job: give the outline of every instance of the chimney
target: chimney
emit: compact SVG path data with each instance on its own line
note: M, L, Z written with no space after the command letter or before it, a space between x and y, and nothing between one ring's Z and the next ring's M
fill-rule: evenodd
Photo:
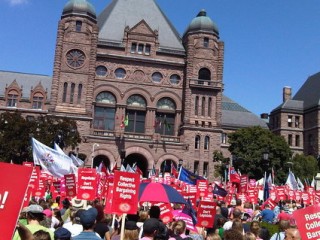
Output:
M260 118L263 119L267 120L269 118L269 114L267 113L262 113L261 115L260 113Z
M286 85L283 89L283 102L284 102L291 99L292 92L291 87L287 86Z

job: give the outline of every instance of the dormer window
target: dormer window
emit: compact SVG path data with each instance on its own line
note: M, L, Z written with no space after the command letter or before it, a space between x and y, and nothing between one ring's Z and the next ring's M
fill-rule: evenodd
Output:
M131 42L131 46L130 53L134 54L135 53L147 55L150 55L151 50L151 46L150 44L146 44L133 42L132 44Z
M37 93L33 95L32 104L32 108L35 109L42 109L44 97L43 96L41 93Z
M8 94L7 102L7 106L10 107L17 107L18 95L19 94L15 91L10 91Z

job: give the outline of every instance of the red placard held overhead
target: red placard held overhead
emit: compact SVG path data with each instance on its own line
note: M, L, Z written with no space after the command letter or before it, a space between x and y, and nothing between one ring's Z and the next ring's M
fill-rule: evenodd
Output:
M96 181L97 177L96 170L94 169L84 168L80 168L82 169L78 169L78 186L77 197L78 199L89 200L94 200L96 196L97 180Z
M139 191L140 175L135 173L123 172L119 171L115 171L114 184L113 195L112 208L112 212L124 213L129 214L136 214L138 209L138 199Z
M13 234L16 227L17 221L21 208L27 189L33 169L29 167L14 164L0 163L0 217L1 235L1 239L12 239Z
M293 217L296 221L299 231L303 240L315 240L319 239L320 235L320 223L319 225L320 217L320 205L318 204L316 205L310 206L303 209L300 209L293 212Z
M75 197L76 195L76 183L75 174L67 174L69 175L64 175L65 181L66 196L69 197Z
M197 211L197 217L198 221L197 226L209 228L212 228L213 226L214 221L214 217L216 213L216 203L212 202L200 201Z

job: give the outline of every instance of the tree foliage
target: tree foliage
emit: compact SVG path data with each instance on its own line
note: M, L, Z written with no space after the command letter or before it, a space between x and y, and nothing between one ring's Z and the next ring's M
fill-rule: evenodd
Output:
M294 173L297 178L298 176L300 180L303 181L306 179L310 180L311 179L316 175L319 169L317 159L312 156L306 156L302 154L296 154L292 159L292 164L289 164L290 167L292 172Z
M0 115L0 161L7 162L13 161L15 163L21 163L24 161L31 161L32 159L31 137L35 138L39 141L48 146L53 147L54 141L59 133L63 140L63 147L67 148L68 147L75 148L81 141L79 133L77 130L76 122L72 120L63 118L57 118L50 116L41 116L31 121L26 120L20 113L16 112L13 113L5 112Z
M265 172L271 173L271 169L274 169L275 175L275 183L285 183L288 172L288 167L287 163L291 157L292 153L289 146L283 137L274 134L268 130L257 126L238 130L231 134L229 136L228 140L230 145L229 150L235 157L242 159L242 164L238 166L238 167L242 174L248 174L250 178L261 179L264 175ZM269 162L264 161L262 157L264 152L269 152Z

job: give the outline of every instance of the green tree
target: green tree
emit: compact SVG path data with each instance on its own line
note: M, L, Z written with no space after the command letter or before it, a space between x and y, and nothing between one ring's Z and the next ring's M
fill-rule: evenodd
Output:
M319 169L318 164L318 163L315 157L311 156L306 156L302 154L296 154L292 159L292 163L291 161L289 165L291 169L295 176L299 178L302 182L306 179L310 180L311 179L316 175Z
M261 179L264 175L265 172L271 173L271 169L273 168L275 172L275 183L284 183L286 180L288 167L286 163L292 155L292 153L289 146L283 137L275 134L266 129L256 126L254 127L245 128L235 131L234 133L230 134L228 140L230 145L228 150L239 159L240 158L242 163L238 167L242 174L248 174L250 178ZM262 157L264 152L269 152L269 160L266 164Z
M82 141L77 130L77 126L75 121L68 119L60 118L56 118L48 116L41 116L31 121L26 120L20 113L16 112L11 113L9 112L0 113L0 161L7 162L13 161L15 163L21 163L24 161L31 161L32 159L31 136L48 146L53 147L53 143L57 136L57 134L61 134L65 148L69 147L74 148Z

